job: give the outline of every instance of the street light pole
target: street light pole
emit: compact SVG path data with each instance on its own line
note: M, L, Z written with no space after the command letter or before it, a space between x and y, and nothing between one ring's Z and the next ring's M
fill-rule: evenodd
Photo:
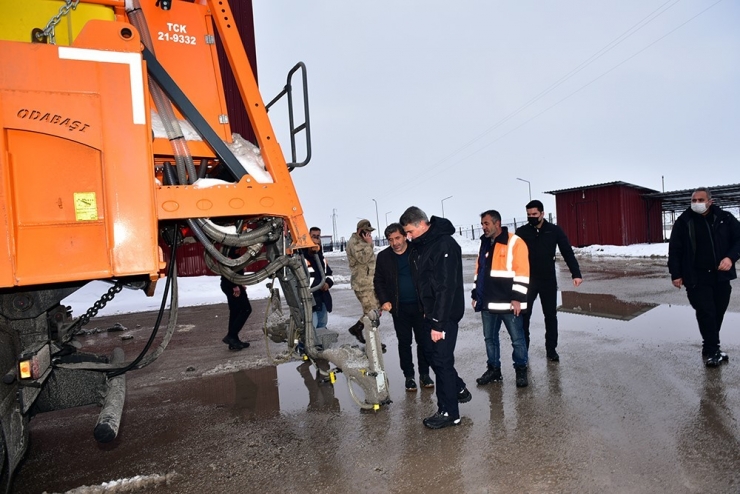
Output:
M387 229L388 225L387 215L393 211L389 211L385 213L385 223Z
M445 218L444 207L444 201L453 197L454 196L449 196L441 200L442 212L442 217Z
M532 200L531 195L531 185L530 181L520 178L515 178L520 181L525 182L528 184L529 197L529 201L531 201Z
M375 204L376 214L376 224L379 228L379 221L378 206L377 202L375 199L371 199L373 200Z

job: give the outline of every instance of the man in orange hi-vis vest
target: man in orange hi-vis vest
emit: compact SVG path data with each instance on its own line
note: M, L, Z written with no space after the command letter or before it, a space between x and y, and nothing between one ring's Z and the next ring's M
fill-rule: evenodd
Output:
M512 355L517 387L526 387L528 383L527 371L528 354L523 327L523 314L527 309L527 293L529 281L529 263L527 246L522 239L501 226L501 216L496 210L488 210L481 214L481 225L483 230L475 277L475 287L472 291L472 305L475 311L481 313L488 360L486 372L476 381L480 385L484 385L502 380L500 356L499 330L503 322L510 335L513 348Z

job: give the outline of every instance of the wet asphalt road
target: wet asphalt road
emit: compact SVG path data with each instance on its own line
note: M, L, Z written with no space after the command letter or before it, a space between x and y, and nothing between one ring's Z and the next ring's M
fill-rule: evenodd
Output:
M740 492L740 389L740 297L736 288L723 328L721 344L732 360L718 369L706 369L701 362L699 332L684 293L670 286L663 260L581 259L585 282L576 292L561 272L560 364L545 360L543 320L538 305L533 316L529 388L515 388L509 336L501 330L504 382L476 388L475 380L485 369L485 352L479 318L469 309L461 324L456 355L458 372L470 387L474 400L461 406L462 425L438 431L425 430L420 421L437 409L433 391L404 392L390 317L381 318L381 333L390 350L385 357L393 403L377 413L362 413L351 399L341 375L334 386L317 381L315 369L298 361L270 367L260 330L266 302L257 300L245 334L253 347L241 352L229 352L220 341L228 312L225 305L180 309L179 329L165 354L147 369L129 374L126 407L120 437L107 446L97 445L91 434L99 409L87 407L41 415L32 420L31 447L15 481L15 493L59 492L137 475L168 475L167 483L143 480L140 492L338 492L641 492ZM155 317L150 313L95 319L88 327L106 327L120 321L135 339L121 342L119 333L92 334L81 342L105 350L121 344L130 358L143 345ZM346 330L359 316L359 305L350 290L336 287L328 328L340 331L340 342L352 342ZM348 276L345 259L329 258L338 280ZM473 258L465 259L466 280L472 280ZM270 343L273 356L282 347Z

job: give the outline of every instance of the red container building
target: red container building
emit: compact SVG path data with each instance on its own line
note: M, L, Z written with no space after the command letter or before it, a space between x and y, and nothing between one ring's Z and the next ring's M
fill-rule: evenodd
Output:
M659 192L651 189L623 182L606 183L545 192L556 196L556 205L557 223L564 231L574 246L581 247L597 244L602 245L628 245L642 243L655 243L663 241L662 222L662 205L660 199L648 198L644 195Z

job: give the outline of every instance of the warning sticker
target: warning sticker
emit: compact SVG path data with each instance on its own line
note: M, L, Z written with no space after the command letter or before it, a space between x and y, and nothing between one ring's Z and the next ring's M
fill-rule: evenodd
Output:
M94 221L98 219L97 209L96 192L79 192L74 194L74 198L75 216L77 221Z

